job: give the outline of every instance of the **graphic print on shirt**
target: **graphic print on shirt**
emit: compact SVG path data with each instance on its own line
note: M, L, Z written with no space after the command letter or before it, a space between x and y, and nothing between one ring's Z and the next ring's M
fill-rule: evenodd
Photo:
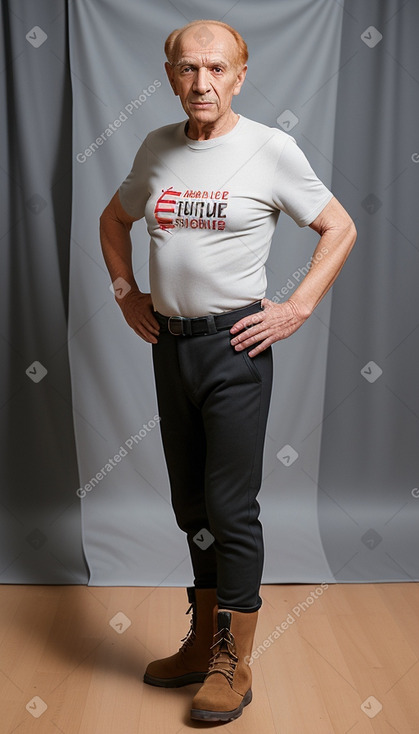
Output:
M224 230L226 225L226 215L225 210L228 205L229 191L217 190L197 190L175 191L172 186L163 190L155 205L154 214L156 221L161 229L165 230L177 228Z

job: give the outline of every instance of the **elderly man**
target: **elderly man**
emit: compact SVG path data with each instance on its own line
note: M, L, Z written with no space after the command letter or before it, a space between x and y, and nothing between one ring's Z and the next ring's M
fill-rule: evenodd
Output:
M197 20L171 33L164 46L168 61L165 66L172 89L179 98L188 119L150 132L139 149L131 171L101 215L101 244L112 281L126 284L116 299L126 320L138 336L151 344L163 446L170 482L172 503L177 523L186 534L194 573L194 585L187 589L192 611L191 627L177 654L149 663L143 679L154 686L173 687L203 682L192 701L191 718L212 721L227 721L237 718L252 698L249 662L261 600L259 594L264 558L263 539L257 497L261 482L263 449L272 382L272 344L293 334L309 317L339 273L356 239L356 230L349 215L314 173L292 136L239 115L231 108L232 98L240 92L247 70L247 47L241 36L231 26L212 20ZM265 297L266 279L264 266L280 211L290 215L300 227L309 226L320 235L309 272L288 301L277 305ZM140 292L132 271L130 230L135 220L146 219L150 240L150 294Z

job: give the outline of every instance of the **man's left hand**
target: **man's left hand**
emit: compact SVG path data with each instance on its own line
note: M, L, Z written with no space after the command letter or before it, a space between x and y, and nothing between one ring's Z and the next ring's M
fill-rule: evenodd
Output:
M237 352L250 347L259 342L261 342L247 354L252 358L277 341L289 337L306 321L309 315L303 315L298 307L292 299L280 304L276 304L265 297L261 302L263 310L259 312L243 318L234 324L229 332L235 336L230 342Z

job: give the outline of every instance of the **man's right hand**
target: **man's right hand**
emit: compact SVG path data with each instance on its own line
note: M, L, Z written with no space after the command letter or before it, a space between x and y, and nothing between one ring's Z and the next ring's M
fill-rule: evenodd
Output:
M139 336L147 342L157 344L160 327L153 314L153 306L150 294L131 289L122 299L116 299L123 313L125 319L128 324L135 332Z

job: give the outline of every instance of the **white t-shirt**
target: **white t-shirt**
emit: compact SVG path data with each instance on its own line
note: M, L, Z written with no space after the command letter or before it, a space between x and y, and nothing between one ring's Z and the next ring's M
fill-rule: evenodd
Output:
M300 227L310 224L332 198L332 194L316 176L294 138L282 131L240 116L234 128L227 134L204 141L191 140L185 133L185 121L156 129L147 136L137 153L131 171L119 189L121 204L128 213L137 219L145 217L151 240L149 264L150 288L154 308L164 315L199 316L240 308L264 297L266 289L265 265L280 210L290 215Z

